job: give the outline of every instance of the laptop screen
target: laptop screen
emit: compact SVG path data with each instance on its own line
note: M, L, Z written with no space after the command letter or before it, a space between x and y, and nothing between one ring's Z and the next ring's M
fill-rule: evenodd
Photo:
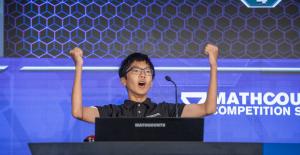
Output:
M203 141L204 122L204 118L96 118L95 129L96 141Z

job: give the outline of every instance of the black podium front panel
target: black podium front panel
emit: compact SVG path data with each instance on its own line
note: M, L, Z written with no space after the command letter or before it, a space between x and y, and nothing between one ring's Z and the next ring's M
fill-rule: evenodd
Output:
M121 155L262 155L262 144L254 143L214 143L192 142L95 142L93 143L30 143L29 145L32 155L85 155L83 154L92 155L107 155L111 154L116 155L120 154Z

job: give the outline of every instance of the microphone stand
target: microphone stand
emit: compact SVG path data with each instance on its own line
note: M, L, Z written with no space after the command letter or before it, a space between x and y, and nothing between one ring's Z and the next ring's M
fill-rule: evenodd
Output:
M177 87L176 83L172 80L170 76L165 76L165 78L166 80L171 82L171 84L172 82L175 87L175 105L176 103L175 108L176 118L180 117L178 115L178 106L177 91Z

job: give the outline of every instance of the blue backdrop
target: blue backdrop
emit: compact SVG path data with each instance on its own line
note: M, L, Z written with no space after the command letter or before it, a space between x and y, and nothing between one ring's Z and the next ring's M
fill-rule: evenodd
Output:
M299 143L300 139L299 127L300 113L299 109L300 99L299 87L300 71L300 65L299 60L254 60L242 59L238 60L220 59L219 64L219 93L217 114L205 118L205 141L230 142ZM93 134L95 126L74 119L71 115L71 92L74 75L72 68L73 64L70 59L10 59L6 58L0 60L1 71L0 76L0 127L0 150L8 150L3 154L28 154L29 150L27 146L27 142L80 142L87 136ZM191 102L196 103L201 100L202 94L206 92L209 78L208 63L207 59L153 59L157 72L153 87L149 95L154 101L159 102L163 101L174 102L174 90L172 85L163 79L165 75L170 75L178 83L180 102ZM121 61L117 59L85 59L85 70L83 74L83 101L86 106L110 104L121 104L127 96L126 91L120 84L116 69ZM259 110L255 113L254 107L268 107L269 110ZM291 110L285 112L285 108Z

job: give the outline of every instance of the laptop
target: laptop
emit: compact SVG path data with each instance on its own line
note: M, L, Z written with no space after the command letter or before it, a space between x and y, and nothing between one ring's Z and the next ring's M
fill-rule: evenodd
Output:
M204 123L204 118L96 118L95 131L96 141L203 141Z

